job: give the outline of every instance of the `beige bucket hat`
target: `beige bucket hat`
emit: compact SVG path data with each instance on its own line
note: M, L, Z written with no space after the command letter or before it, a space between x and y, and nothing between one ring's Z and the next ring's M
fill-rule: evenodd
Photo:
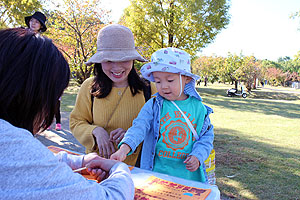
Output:
M117 24L112 24L106 26L99 31L97 39L97 52L84 64L89 65L96 63L100 63L110 61L115 62L119 62L131 60L137 60L143 62L148 61L142 57L137 51L135 46L133 33L130 29L124 26Z

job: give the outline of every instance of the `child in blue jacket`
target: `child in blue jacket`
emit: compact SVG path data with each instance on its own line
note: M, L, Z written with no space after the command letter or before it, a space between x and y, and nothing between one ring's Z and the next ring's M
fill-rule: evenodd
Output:
M133 125L128 129L123 139L119 145L119 150L112 155L111 159L123 161L127 155L133 153L138 145L143 141L143 146L141 158L141 168L192 180L203 182L207 182L207 176L204 162L208 157L213 147L214 134L212 125L209 118L209 114L212 113L212 109L202 103L202 100L195 88L195 81L200 77L191 73L190 68L190 55L184 51L176 48L162 48L153 54L150 63L144 65L141 69L142 76L150 81L155 82L158 93L148 101L141 110L137 118L133 121Z

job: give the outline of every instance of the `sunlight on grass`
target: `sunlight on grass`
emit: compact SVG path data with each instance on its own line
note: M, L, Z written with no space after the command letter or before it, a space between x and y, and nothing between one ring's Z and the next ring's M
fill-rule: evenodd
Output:
M244 187L241 183L232 179L226 178L224 178L219 180L221 184L225 186L226 187L230 188L234 188L235 191L238 192L238 195L232 193L228 191L229 192L225 192L226 195L230 197L241 199L260 199L254 195L256 194L254 194L250 191L245 188Z
M300 90L290 89L283 91L286 88L260 88L245 99L238 97L226 97L226 89L233 87L230 85L218 84L214 84L207 87L202 86L197 88L205 104L213 108L214 112L211 116L211 121L215 128L215 139L217 184L222 194L237 199L297 199L299 196L299 176L294 175L300 173L300 166L299 162L300 152L300 111L299 107L300 99ZM234 181L225 177L235 175ZM285 187L285 192L278 192L284 189Z
M74 80L70 80L70 84L69 85L65 90L62 97L61 106L61 111L66 112L71 112L74 107L77 94L79 90L80 86L78 86L76 82Z

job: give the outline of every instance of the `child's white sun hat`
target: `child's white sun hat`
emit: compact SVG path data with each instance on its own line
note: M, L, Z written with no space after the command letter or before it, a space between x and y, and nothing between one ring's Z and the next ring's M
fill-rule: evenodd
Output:
M163 48L153 53L151 57L151 62L146 64L142 66L141 71L142 76L146 79L150 81L155 82L153 77L152 72L165 72L174 73L182 75L191 77L193 79L185 85L185 88L180 88L180 92L179 97L182 92L191 96L193 96L202 101L200 96L195 87L195 83L200 77L197 75L191 73L191 68L190 66L191 62L190 55L186 52L177 48L167 47L168 48ZM181 75L180 78L181 81Z
M169 47L165 48L163 48L153 53L151 57L151 62L148 63L142 66L141 70L142 76L150 81L154 82L154 78L153 77L152 72L167 72L179 74L191 77L195 80L198 80L200 77L196 75L191 73L191 60L190 55L186 52L177 48Z

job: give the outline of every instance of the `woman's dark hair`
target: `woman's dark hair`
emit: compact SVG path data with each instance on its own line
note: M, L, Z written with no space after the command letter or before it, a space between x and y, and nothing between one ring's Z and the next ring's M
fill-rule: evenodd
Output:
M104 98L109 95L110 91L111 93L113 83L111 79L103 72L101 63L95 63L94 66L94 73L95 77L92 84L91 93L94 96L98 98ZM128 78L128 82L132 95L134 96L141 91L145 91L148 85L148 83L138 75L133 63L132 69L129 73Z
M50 39L33 33L23 28L13 28L9 29L0 30L0 117L15 126L26 129L34 134L40 130L44 130L50 126L54 117L55 109L58 100L69 83L70 70L67 62L61 53Z

